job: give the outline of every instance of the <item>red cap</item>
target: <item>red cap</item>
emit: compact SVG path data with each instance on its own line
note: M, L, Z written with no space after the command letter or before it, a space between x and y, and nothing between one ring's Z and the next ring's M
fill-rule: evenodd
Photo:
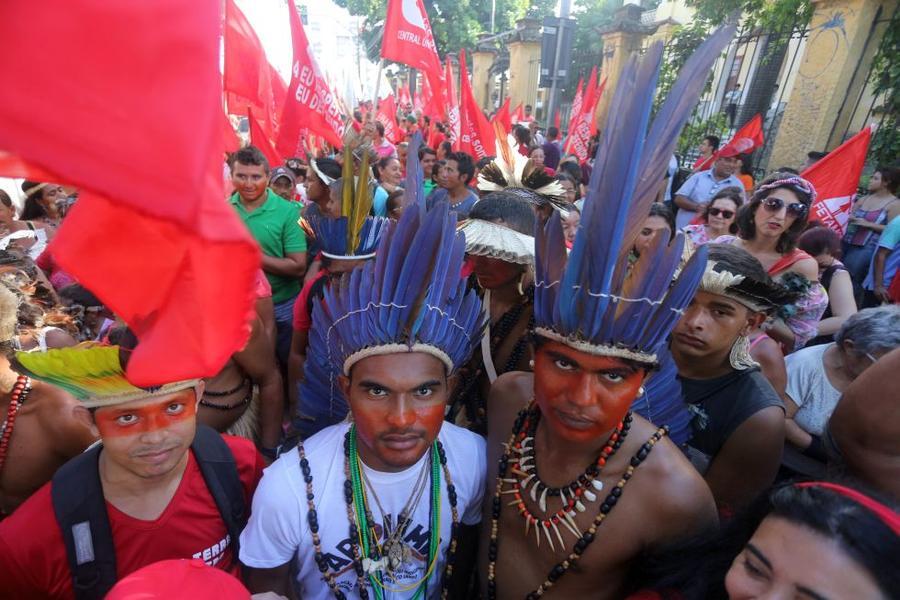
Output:
M207 565L202 560L174 559L157 562L139 569L118 582L106 596L106 600L134 600L138 598L142 600L169 599L212 600L250 600L251 595L238 579L224 571Z

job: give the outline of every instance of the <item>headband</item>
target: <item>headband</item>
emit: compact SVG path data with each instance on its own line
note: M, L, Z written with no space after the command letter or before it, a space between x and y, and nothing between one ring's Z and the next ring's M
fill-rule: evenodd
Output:
M325 174L318 168L317 164L316 159L310 159L309 165L316 174L319 179L327 186L330 186L336 179L329 176Z
M794 176L776 180L770 183L762 185L755 190L754 197L760 197L763 192L788 185L795 186L805 193L809 195L810 199L809 205L814 204L817 196L815 188L808 180L798 176Z
M900 536L900 515L890 507L848 487L837 484L826 482L803 482L794 485L798 488L820 488L829 490L854 501L870 511L880 520L892 530L894 534Z

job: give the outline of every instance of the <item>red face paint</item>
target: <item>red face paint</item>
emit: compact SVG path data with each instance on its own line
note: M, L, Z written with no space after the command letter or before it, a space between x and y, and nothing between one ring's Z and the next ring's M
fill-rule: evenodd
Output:
M556 434L570 441L590 442L608 434L624 417L635 398L645 375L645 371L617 358L597 356L578 351L558 342L544 342L535 355L534 378L535 397L541 409L542 415Z
M121 407L115 406L97 410L94 416L96 426L103 438L110 437L130 436L167 429L173 425L195 418L197 410L196 394L192 388L178 393L162 400L140 405L136 407L125 406Z

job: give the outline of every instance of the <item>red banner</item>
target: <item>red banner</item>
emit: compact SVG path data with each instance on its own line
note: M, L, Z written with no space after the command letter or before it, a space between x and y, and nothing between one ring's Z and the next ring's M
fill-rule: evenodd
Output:
M0 53L0 70L9 81L53 81L54 94L36 94L26 86L13 86L0 96L0 128L3 148L55 176L45 179L76 184L82 191L50 246L54 259L132 328L140 341L126 368L131 383L147 386L216 374L248 338L248 318L254 307L253 283L260 266L258 246L222 196L223 140L219 41L222 11L217 0L156 0L149 2L55 1L0 3L0 39L17 51ZM39 36L25 24L38 24L51 34ZM77 102L59 102L59 98L77 98Z
M741 127L727 143L721 147L695 169L694 170L699 172L710 168L720 156L736 156L742 154L747 154L751 152L755 149L762 146L764 142L762 127L762 118L760 114L757 114Z
M493 128L476 101L470 85L465 59L465 52L461 49L459 58L460 66L460 105L461 141L460 146L461 150L470 154L478 159L493 155L495 147L495 137Z
M277 141L277 148L282 156L295 156L300 146L300 132L304 129L321 136L337 148L342 146L343 121L335 98L315 60L298 12L293 2L289 2L289 10L293 47L293 61L292 76L282 116L282 120Z
M284 160L274 147L265 130L259 124L255 118L251 108L248 114L249 129L251 144L258 148L267 159L272 168L284 165Z
M596 68L595 68L584 99L580 116L576 121L573 129L569 134L567 150L578 157L579 161L584 161L588 159L591 130L595 122L594 114L605 87L606 79L596 89L590 84L596 81Z
M508 135L512 128L511 116L509 111L510 107L510 97L508 96L497 111L491 121L492 123L499 123L503 130L505 135Z
M577 87L570 114L569 122L567 128L567 135L571 135L574 130L575 124L580 116L582 103L583 103L583 85L584 83L583 78L580 78ZM568 146L567 142L564 146Z
M381 50L381 56L386 59L398 62L419 70L436 74L440 74L441 66L428 17L422 0L389 0L388 3Z
M872 131L870 127L866 127L803 172L802 176L811 182L817 191L817 198L810 211L810 220L818 220L842 236L845 231L850 218L852 204L855 198L860 177L864 166Z
M404 111L408 111L412 105L409 88L407 85L404 85L399 88L397 96L397 103L399 108Z
M512 119L513 125L524 121L525 117L524 110L522 101L516 107L512 114Z
M445 122L447 126L447 133L454 150L459 150L460 138L460 108L456 92L453 73L449 55L447 55L445 65L445 72L443 84L444 104L446 115Z

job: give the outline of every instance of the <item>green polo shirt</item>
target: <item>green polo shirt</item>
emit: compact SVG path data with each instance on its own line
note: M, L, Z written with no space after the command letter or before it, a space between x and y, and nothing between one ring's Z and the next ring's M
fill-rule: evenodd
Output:
M307 248L305 235L298 224L299 214L299 206L280 197L267 188L267 200L253 212L248 212L240 201L239 194L235 193L230 200L238 214L260 246L263 253L268 256L282 258L289 253L305 252ZM272 288L272 299L276 304L290 299L298 295L301 289L300 280L266 273L267 278Z

